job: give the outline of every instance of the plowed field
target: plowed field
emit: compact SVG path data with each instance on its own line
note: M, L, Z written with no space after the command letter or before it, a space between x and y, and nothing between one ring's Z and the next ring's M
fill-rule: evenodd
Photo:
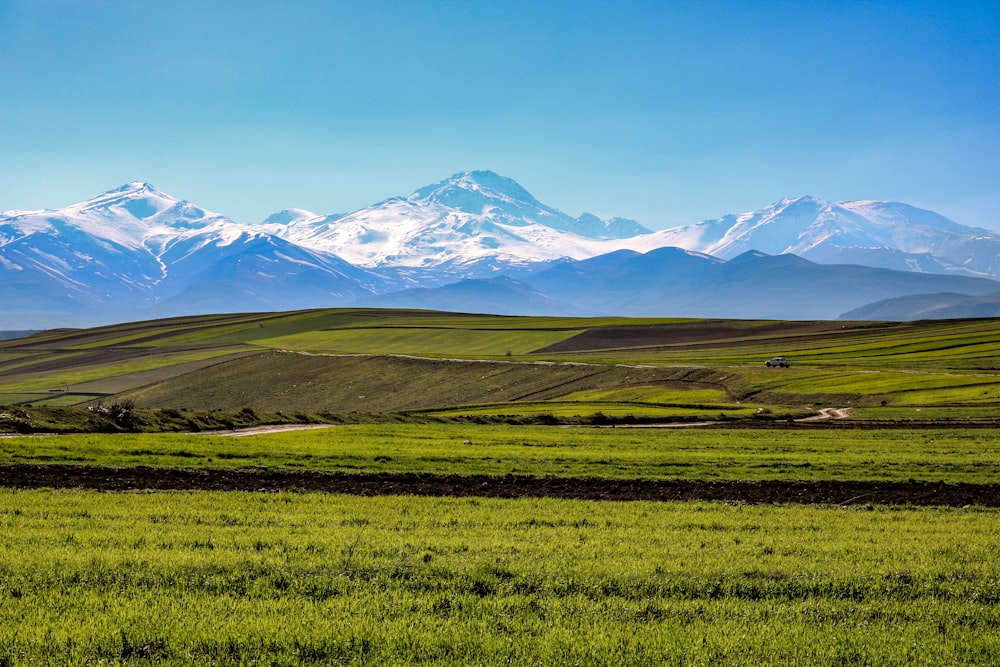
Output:
M82 488L108 491L167 490L262 491L315 491L369 496L382 495L400 495L515 498L520 497L545 497L617 501L685 501L702 500L758 504L765 503L828 504L842 505L879 504L936 506L961 506L974 505L1000 507L1000 484L956 484L912 481L906 482L838 482L618 480L595 478L541 478L515 475L499 476L471 475L313 473L266 469L169 469L149 467L116 468L91 466L17 464L0 467L0 486L15 488Z

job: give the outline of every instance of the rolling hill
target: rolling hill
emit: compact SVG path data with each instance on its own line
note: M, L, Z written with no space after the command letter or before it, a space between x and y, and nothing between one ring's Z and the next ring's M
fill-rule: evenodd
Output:
M144 409L204 414L220 411L286 415L297 420L364 419L391 413L405 419L434 417L598 419L610 415L651 420L720 419L811 415L823 407L852 408L868 419L914 415L956 420L999 418L1000 392L1000 320L926 321L918 323L609 318L507 317L404 310L333 309L170 318L78 330L48 331L0 342L0 406L0 421L21 419L18 406L86 407L132 404ZM763 361L779 353L793 360L791 369L765 369Z

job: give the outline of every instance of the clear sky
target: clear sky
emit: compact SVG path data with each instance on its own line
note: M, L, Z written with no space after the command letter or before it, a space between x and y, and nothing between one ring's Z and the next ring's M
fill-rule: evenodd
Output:
M570 213L631 217L655 230L762 207L779 199L809 194L836 201L870 199L902 201L936 211L964 224L1000 230L1000 1L819 2L810 0L725 2L534 1L136 0L0 0L0 210L52 208L82 201L130 180L147 180L162 190L248 224L291 205L323 213L351 211L470 169L491 169L518 181L543 202Z

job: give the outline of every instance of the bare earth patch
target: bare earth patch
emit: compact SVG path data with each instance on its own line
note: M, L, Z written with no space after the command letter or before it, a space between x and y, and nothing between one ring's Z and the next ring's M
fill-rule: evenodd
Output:
M1000 484L971 484L910 481L902 482L859 482L618 480L597 478L540 478L527 476L443 475L408 473L327 473L264 469L173 469L149 467L120 468L70 465L16 464L0 467L0 486L12 488L80 488L107 491L174 490L244 491L272 492L285 491L344 493L364 496L391 495L515 498L536 497L614 501L691 501L700 500L757 504L782 503L843 505L876 504L964 507L974 505L1000 508Z

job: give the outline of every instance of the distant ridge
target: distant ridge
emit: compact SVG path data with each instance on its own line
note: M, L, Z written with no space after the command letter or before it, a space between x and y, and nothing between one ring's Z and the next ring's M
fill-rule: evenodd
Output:
M538 314L539 294L552 300L551 313L590 316L617 315L640 317L672 316L751 319L831 320L859 304L908 294L950 290L980 295L998 291L1000 283L988 279L907 272L853 265L821 265L793 255L767 255L752 250L728 261L676 248L660 248L644 254L631 251L621 251L584 260L564 262L524 278L516 290L495 284L462 283L464 300L456 303L454 285L433 289L414 290L361 300L360 304L513 314ZM531 289L532 301L525 300L524 291Z
M1000 317L1000 292L982 295L975 295L951 293L918 294L886 299L854 309L841 315L839 319L854 320L913 321L924 319L948 319L991 318Z
M145 181L132 181L79 204L41 211L8 211L0 216L0 328L13 330L84 325L181 314L292 309L381 303L479 312L737 317L832 318L872 302L917 294L948 293L977 296L999 291L1000 235L960 225L936 214L903 204L870 201L835 204L813 197L786 199L760 210L655 233L623 217L604 220L585 212L576 218L542 203L514 180L490 171L468 171L351 213L322 215L296 208L286 209L250 226L164 193Z
M859 263L870 266L920 272L969 275L1000 278L1000 235L984 229L962 226L938 214L897 202L855 201L837 204L814 197L807 196L791 199L784 199L764 209L738 214L654 233L658 244L678 246L728 259L752 249L771 254L794 254L823 263Z

